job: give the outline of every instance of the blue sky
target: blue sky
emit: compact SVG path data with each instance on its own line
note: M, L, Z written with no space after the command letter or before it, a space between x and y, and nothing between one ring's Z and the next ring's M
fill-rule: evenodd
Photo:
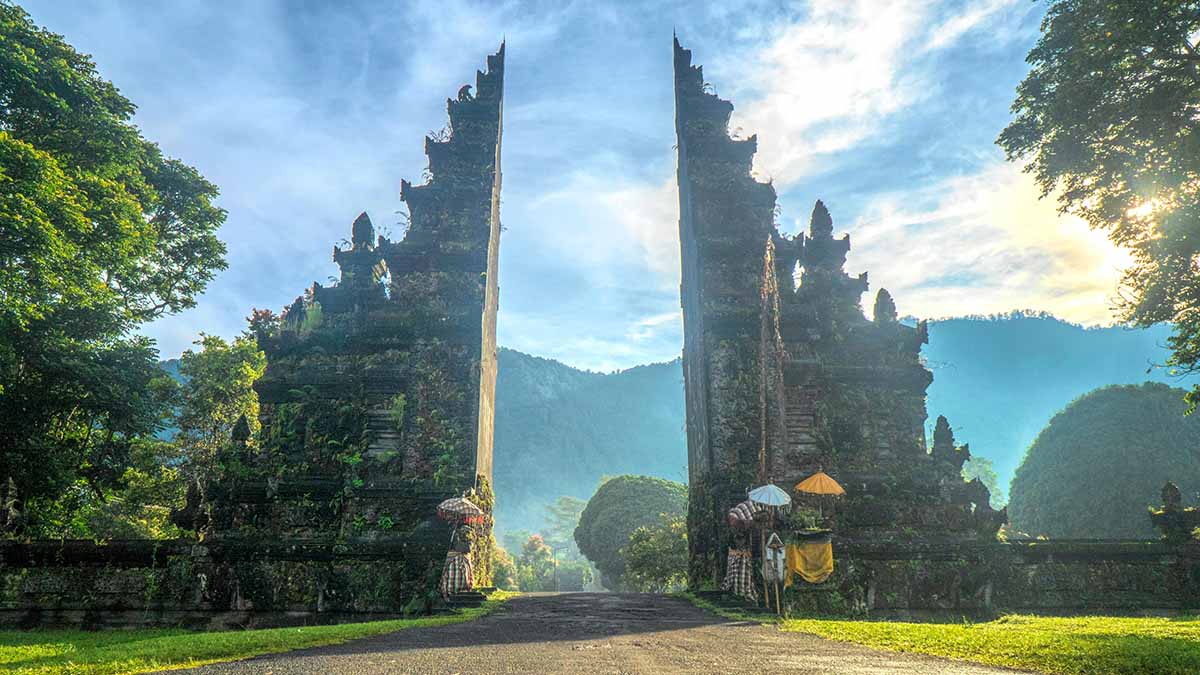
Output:
M608 370L676 357L681 344L671 53L673 29L721 95L735 102L734 128L760 137L756 173L774 182L780 196L782 230L796 232L818 197L830 205L837 230L851 232L850 272L869 270L872 287L892 290L901 313L932 318L1024 308L1046 310L1080 323L1106 323L1124 255L1078 221L1062 217L995 145L1040 22L1041 5L1025 0L882 2L871 0L691 3L515 2L171 2L26 0L33 18L94 57L101 72L140 107L136 118L145 135L219 185L229 217L220 235L229 247L229 269L214 281L195 308L146 327L166 357L178 355L201 331L232 336L253 307L282 308L312 283L336 274L329 252L363 209L381 230L398 234L399 180L421 180L423 135L445 125L444 104L505 38L507 45L500 343L589 369Z

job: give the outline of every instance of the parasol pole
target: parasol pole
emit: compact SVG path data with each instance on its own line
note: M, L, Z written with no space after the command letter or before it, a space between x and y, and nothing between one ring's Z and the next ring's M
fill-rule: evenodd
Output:
M775 588L775 592L776 610L777 616L781 616L780 599L780 591L779 582L775 580L774 584Z
M766 572L766 538L765 529L760 531L760 555L763 562L761 569L763 573L764 597L764 605L769 611L770 605L770 595Z

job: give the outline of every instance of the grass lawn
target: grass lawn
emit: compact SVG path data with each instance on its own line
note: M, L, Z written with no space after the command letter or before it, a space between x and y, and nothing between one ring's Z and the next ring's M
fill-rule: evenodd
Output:
M301 648L341 643L353 639L410 628L446 625L474 619L493 611L508 596L499 591L481 607L450 615L327 626L210 632L198 632L174 629L83 631L49 630L19 631L0 631L0 671L17 675L115 675L184 668Z
M1068 618L1009 615L989 622L953 624L907 623L813 619L793 619L780 622L781 630L809 633L828 638L853 642L877 648L934 655L1049 673L1090 674L1108 673L1133 674L1200 674L1200 618L1134 618L1097 616Z
M1078 674L1200 674L1200 617L1164 618L1137 618L1098 616L1061 618L1020 615L1008 615L992 621L973 623L914 623L816 618L788 619L776 622L774 618L723 609L684 593L695 604L731 618L776 623L782 631L810 633L825 638L857 643L874 648L931 655L1049 673Z

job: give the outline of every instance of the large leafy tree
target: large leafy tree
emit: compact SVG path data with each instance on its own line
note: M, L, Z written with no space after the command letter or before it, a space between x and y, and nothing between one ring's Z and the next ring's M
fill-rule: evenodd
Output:
M190 307L216 272L225 267L224 248L215 235L226 214L213 203L218 191L189 166L166 157L131 124L134 106L97 73L94 64L58 36L37 27L21 8L0 0L0 481L5 487L5 501L25 517L5 519L6 526L37 524L37 505L82 485L98 496L123 479L137 440L148 437L163 424L171 406L170 382L157 367L157 353L151 342L132 333L140 323Z
M687 582L688 556L686 520L685 516L664 514L658 524L640 527L631 533L628 544L622 552L626 565L624 580L629 587L640 592L665 592L684 589Z
M1157 538L1146 508L1161 505L1161 489L1168 480L1175 482L1190 498L1200 487L1200 418L1183 416L1182 391L1157 382L1134 386L1112 386L1099 389L1077 399L1053 417L1029 448L1012 481L1008 506L1012 527L1027 534L1072 538Z
M574 535L580 551L589 559L600 573L602 585L611 590L619 590L629 585L624 577L626 569L625 550L634 531L643 526L653 527L660 524L664 516L671 518L684 517L687 509L687 488L682 484L663 479L646 476L624 475L612 478L601 484L584 509Z
M574 540L574 533L586 504L584 500L564 495L545 507L545 519L544 538L547 545L551 547L556 557L561 560L580 560L582 556Z
M1013 108L1016 117L997 140L1011 160L1024 160L1046 195L1056 192L1061 211L1078 215L1094 228L1106 231L1113 242L1132 251L1135 263L1126 271L1118 307L1124 319L1139 326L1172 321L1177 329L1171 341L1171 364L1194 371L1200 364L1200 184L1200 2L1172 0L1052 0L1043 19L1041 38L1026 58L1033 68L1018 88ZM1200 391L1193 391L1189 397L1194 407Z
M181 356L179 370L183 383L181 387L181 403L176 421L178 432L174 439L184 458L183 467L189 478L204 481L218 468L221 450L228 446L234 428L243 417L247 423L247 432L253 434L258 428L258 400L252 384L265 372L266 358L253 335L245 334L228 342L218 336L204 335L195 343L201 350L187 350Z

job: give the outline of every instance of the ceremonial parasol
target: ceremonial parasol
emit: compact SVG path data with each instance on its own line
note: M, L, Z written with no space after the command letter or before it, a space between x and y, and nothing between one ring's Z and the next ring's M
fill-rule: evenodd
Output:
M773 525L775 511L790 504L792 500L786 492L772 483L768 483L749 491L749 502L766 507L769 518L767 527ZM764 601L769 609L770 603L770 595L767 579L765 575L763 579L764 589ZM765 561L767 548L766 541L766 528L760 535L761 550Z
M484 513L481 508L463 497L456 497L441 502L437 508L437 516L445 521L457 523L477 524L483 521Z
M753 526L753 511L751 503L747 500L736 505L728 512L727 519L729 526L736 528L748 528Z
M845 490L835 480L822 471L819 471L796 485L795 490L802 492L813 494L828 495L845 495Z
M817 472L795 486L796 491L810 494L823 495L844 495L845 491L839 483L822 471ZM823 506L818 502L819 515L823 518Z
M766 506L775 507L787 506L792 502L791 498L785 491L773 484L769 483L768 484L755 488L749 492L749 497L750 501Z

